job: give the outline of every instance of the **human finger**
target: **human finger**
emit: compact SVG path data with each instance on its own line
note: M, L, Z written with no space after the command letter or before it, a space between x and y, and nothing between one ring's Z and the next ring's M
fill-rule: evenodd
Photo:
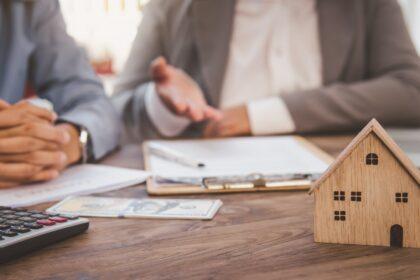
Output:
M183 115L188 109L188 103L183 99L175 96L171 96L170 99L170 101L175 112L179 115Z
M21 163L0 163L0 181L5 181L22 182L29 179L34 176L43 169L41 166L31 165L33 164Z
M0 189L9 188L14 187L19 185L18 183L14 182L0 181Z
M23 180L18 182L14 181L0 181L0 189L15 187L21 184L33 183L38 182L48 181L52 180L56 178L60 175L59 171L54 169L50 169L46 170L42 170L28 179Z
M187 117L196 122L202 121L204 118L204 116L203 107L195 105L195 104L191 102L187 102L188 106L188 108L185 114Z
M187 104L185 99L172 92L171 92L167 89L162 89L164 88L157 87L159 96L168 108L169 109L174 113L178 115L183 115L187 109Z
M152 62L150 66L151 72L152 77L155 82L161 82L167 79L169 75L166 59L163 57L161 56L152 61Z
M204 109L205 120L206 119L207 119L215 121L220 121L223 117L223 113L219 110L215 108L208 105L206 105Z
M11 106L9 103L2 99L0 99L0 110L5 109Z
M43 170L31 177L27 182L36 182L49 181L54 179L58 177L59 175L59 171L55 169L46 169L48 170Z
M48 121L53 122L57 119L57 114L54 112L38 106L36 106L26 101L22 101L13 106L16 106L21 110L25 112L33 115L40 118L44 119Z
M0 110L0 128L9 128L14 126L18 126L23 124L32 123L44 123L49 124L52 122L42 118L40 118L24 110L10 107L9 107L2 110Z
M70 135L67 131L59 129L51 124L39 123L30 123L23 126L23 136L29 136L37 138L43 140L54 142L62 145L67 144L70 140Z
M58 149L58 145L52 142L47 141L38 139L31 137L12 137L0 139L0 154L13 154L26 153L38 150L53 150Z
M21 136L27 136L34 137L39 139L48 141L55 142L62 145L68 143L70 140L70 136L68 132L58 129L52 125L48 123L33 122L10 128L4 129L0 129L0 138L5 138Z
M67 157L65 153L60 151L36 151L22 154L0 154L0 162L7 163L23 163L23 162L36 165L47 166L55 166L60 167L66 164L67 160Z

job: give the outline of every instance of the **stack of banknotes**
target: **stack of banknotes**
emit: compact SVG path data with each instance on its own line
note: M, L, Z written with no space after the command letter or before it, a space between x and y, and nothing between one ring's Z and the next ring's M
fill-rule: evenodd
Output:
M221 200L189 199L132 199L105 197L88 196L77 196L73 197L69 197L47 209L47 212L53 214L60 214L91 217L108 217L131 218L152 218L175 219L197 219L208 220L213 218L222 204Z

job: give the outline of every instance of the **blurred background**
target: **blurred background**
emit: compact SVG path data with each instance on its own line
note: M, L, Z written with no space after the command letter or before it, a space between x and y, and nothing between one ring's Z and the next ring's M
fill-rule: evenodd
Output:
M67 23L68 31L78 42L82 46L85 48L93 66L104 81L107 92L110 94L116 75L120 72L124 65L132 43L136 34L137 28L141 21L143 9L149 0L60 0L64 16ZM404 12L407 23L418 51L420 54L420 0L399 0Z
M104 81L105 87L108 94L111 93L113 84L116 76L122 69L131 47L131 45L136 35L138 25L140 24L142 17L142 11L149 0L60 0L62 11L67 24L67 30L86 51L93 66L96 71Z

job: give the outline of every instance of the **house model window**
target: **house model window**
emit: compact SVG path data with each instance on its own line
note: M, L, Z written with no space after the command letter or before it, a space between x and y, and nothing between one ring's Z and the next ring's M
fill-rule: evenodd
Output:
M334 211L334 220L337 221L345 221L346 219L346 211Z
M366 165L378 165L378 155L374 153L369 153L366 157Z
M337 201L344 201L345 199L345 192L343 191L334 191L334 200Z
M404 192L402 193L396 193L395 196L395 201L398 203L408 203L408 193Z
M361 192L351 192L351 201L353 201L360 202L361 200Z

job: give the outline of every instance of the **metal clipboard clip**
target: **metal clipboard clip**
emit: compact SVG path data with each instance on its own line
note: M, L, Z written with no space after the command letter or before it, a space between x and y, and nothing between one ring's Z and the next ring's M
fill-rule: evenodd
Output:
M273 175L264 175L257 173L244 176L234 176L212 177L207 177L202 179L202 186L210 190L237 189L241 189L245 190L247 189L270 188L277 188L295 186L309 185L318 178L319 178L321 174L295 174Z

